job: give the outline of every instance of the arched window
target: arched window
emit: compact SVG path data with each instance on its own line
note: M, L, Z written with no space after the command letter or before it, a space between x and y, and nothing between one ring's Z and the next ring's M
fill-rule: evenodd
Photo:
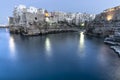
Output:
M37 17L35 17L35 20L37 20Z

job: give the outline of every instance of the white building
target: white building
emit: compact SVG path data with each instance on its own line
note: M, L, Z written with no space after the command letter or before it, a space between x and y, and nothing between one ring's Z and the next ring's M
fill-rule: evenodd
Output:
M43 9L38 9L34 7L25 8L27 7L23 5L18 5L20 6L16 6L14 9L13 13L13 17L10 17L9 20L9 25L14 24L16 26L22 26L29 27L35 22L43 21L44 20L44 16L45 10Z
M58 23L60 21L67 21L69 23L73 23L77 25L81 25L80 24L85 22L86 21L90 21L94 19L95 17L95 15L88 14L84 13L68 13L60 11L48 12L48 14L47 19L45 15L47 10L43 9L40 8L40 9L33 7L31 7L27 8L27 7L23 5L18 5L20 6L16 6L14 9L13 13L13 17L10 17L9 20L9 25L13 25L18 26L28 27L33 26L31 25L35 22L38 22L45 21L45 19L51 23Z
M34 7L29 7L27 10L27 12L35 14L34 13L36 14L38 11L38 9Z

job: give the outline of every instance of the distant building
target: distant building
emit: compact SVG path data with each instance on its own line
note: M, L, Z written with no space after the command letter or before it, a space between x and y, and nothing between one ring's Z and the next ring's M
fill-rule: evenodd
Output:
M86 22L86 21L89 22L94 20L95 19L95 15L84 13L77 13L73 14L75 15L73 19L75 21L73 21L76 25L80 25Z
M20 6L16 6L14 9L13 13L13 17L9 17L9 25L20 26L24 27L28 27L29 28L34 22L38 22L38 23L46 21L50 23L57 23L61 21L67 21L69 23L73 23L77 25L81 25L80 24L85 22L86 21L90 21L94 20L95 15L88 14L84 13L68 13L60 11L48 12L47 10L40 8L40 9L33 7L31 7L27 8L27 7L23 5L18 5Z
M33 23L34 22L40 21L44 21L44 11L46 10L42 9L38 9L34 7L31 7L27 8L23 5L18 5L20 6L15 7L13 13L13 17L9 17L9 25L13 24L17 26L19 25L20 26L30 27Z
M13 17L9 17L8 20L9 23L7 23L11 26L14 25L14 18Z

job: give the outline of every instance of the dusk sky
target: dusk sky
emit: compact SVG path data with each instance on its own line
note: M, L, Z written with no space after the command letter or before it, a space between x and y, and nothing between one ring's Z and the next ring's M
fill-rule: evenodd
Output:
M120 0L2 0L0 4L0 24L7 24L7 18L8 16L12 16L12 12L15 5L19 5L22 4L28 6L26 7L33 6L39 8L44 8L48 10L49 11L53 11L57 10L58 11L73 12L85 12L93 14L95 14L99 13L108 8L109 8L120 5Z

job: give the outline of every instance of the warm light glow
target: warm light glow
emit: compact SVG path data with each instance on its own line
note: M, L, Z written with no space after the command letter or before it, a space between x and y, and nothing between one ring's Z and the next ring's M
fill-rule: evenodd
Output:
M115 8L109 8L111 9L107 9L106 12L110 12L115 10Z
M49 17L49 14L47 13L45 13L45 17Z
M11 50L11 56L14 57L15 55L15 46L14 39L11 35L10 37L9 42L10 52Z
M52 55L51 54L51 44L49 38L46 38L45 43L45 48L48 56Z
M108 15L107 18L108 21L112 20L113 16L112 15Z
M110 11L114 11L116 9L112 8L110 9L108 10Z

